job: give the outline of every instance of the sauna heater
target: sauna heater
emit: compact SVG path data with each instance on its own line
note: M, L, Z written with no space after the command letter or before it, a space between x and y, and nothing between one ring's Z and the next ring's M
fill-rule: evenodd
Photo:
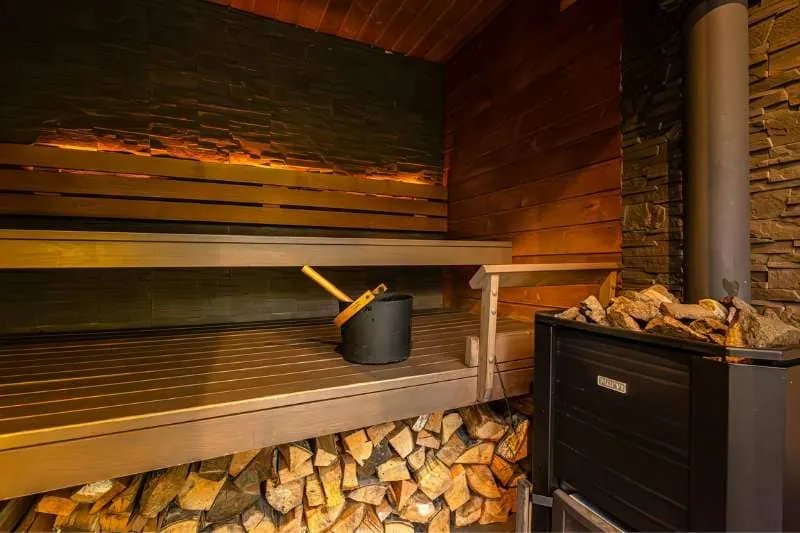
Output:
M623 529L651 531L679 530L684 531L800 531L800 350L732 349L709 343L680 340L574 322L537 313L535 331L534 425L536 432L533 446L534 530L552 531L550 505L554 492L573 493ZM745 363L733 364L726 359L732 356L748 358Z

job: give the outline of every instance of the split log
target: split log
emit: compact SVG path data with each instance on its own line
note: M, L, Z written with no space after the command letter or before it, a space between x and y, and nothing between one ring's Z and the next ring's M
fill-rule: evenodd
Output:
M242 525L238 521L235 521L222 524L216 524L211 528L211 533L246 533L246 531Z
M456 461L467 449L467 447L463 440L456 434L447 441L436 454L436 457L440 459L445 465L449 467L453 465Z
M276 533L278 522L278 515L261 497L256 502L242 513L241 518L242 524L248 533Z
M297 465L295 469L291 469L287 461L281 457L279 461L278 476L281 483L286 483L307 477L314 473L313 461L310 458L301 464Z
M428 422L430 415L426 414L418 417L411 423L411 428L413 432L420 432L425 426Z
M505 486L509 486L509 483L516 473L514 465L508 462L497 454L492 459L490 465L490 470L500 483Z
M366 512L366 505L358 502L351 502L346 505L344 510L336 522L330 529L330 533L353 533L362 522Z
M127 527L129 532L141 533L146 531L147 533L158 531L158 519L156 518L149 519L137 513L133 513L130 518Z
M394 509L390 503L389 503L386 498L376 507L376 513L380 521L383 522L394 512Z
M95 503L112 490L117 490L117 494L123 490L126 485L118 480L108 479L84 485L75 490L70 497L73 500L80 503Z
M220 490L211 507L206 514L206 521L212 523L225 522L239 515L246 509L252 506L257 500L261 499L260 489L258 492L245 492L235 485L231 479L227 479Z
M401 428L397 429L389 439L390 444L399 456L404 459L414 450L414 440L413 435L408 426L404 425Z
M271 478L264 481L265 493L267 501L274 509L284 515L302 504L304 493L304 480L302 479L283 484L278 483L275 479Z
M342 458L343 469L342 486L342 490L352 490L359 487L356 461L349 455L343 455Z
M331 466L338 458L338 454L336 440L336 435L333 434L315 438L315 447L314 466L320 467L325 466Z
M417 435L416 443L418 446L422 446L426 448L439 449L441 445L441 443L438 437L430 432L424 429L422 429Z
M481 496L492 499L496 499L502 496L497 486L491 471L487 465L468 465L465 470L468 484L470 489Z
M496 453L505 460L512 463L516 461L517 454L520 452L520 449L526 442L530 424L528 418L519 418L512 422L512 430L508 432L498 444L496 449Z
M347 494L348 498L354 501L376 506L380 504L387 492L387 484L375 483L365 484Z
M109 507L110 512L118 514L124 513L132 509L134 504L137 500L139 492L145 478L145 474L138 474L130 480L127 487L119 494L113 498Z
M463 425L463 420L458 412L453 412L444 416L442 420L442 442L446 442L450 440L455 432Z
M410 468L414 471L419 470L423 465L425 461L426 455L426 448L421 446L420 446L407 456L406 460Z
M483 525L495 523L505 523L508 519L509 511L510 511L503 499L490 499L486 498L483 502L479 524Z
M235 479L234 483L241 491L250 493L259 494L261 483L274 475L275 459L275 449L272 447L268 447L261 450Z
M325 505L326 501L324 490L321 482L317 474L314 473L306 478L305 487L306 507L315 507Z
M450 533L451 510L444 504L441 509L437 512L428 524L427 533Z
M345 503L342 502L334 506L321 506L313 508L305 508L306 524L310 533L321 533L327 530L334 525L341 515L345 507Z
M13 531L16 525L19 524L33 506L37 496L24 496L16 498L7 501L5 506L0 509L0 531Z
M235 453L231 458L231 462L229 466L229 475L235 478L242 472L261 450L261 448Z
M124 513L118 514L106 512L105 511L98 514L90 515L99 517L98 523L100 530L104 532L125 533L128 531L128 525L132 512L130 511ZM81 529L92 531L96 529L82 527Z
M372 442L374 447L376 447L390 434L394 431L396 426L395 422L385 422L387 423L377 424L366 429L367 434Z
M178 502L180 507L185 510L202 511L210 509L228 478L228 461L205 461L190 471L178 496Z
M319 475L326 498L327 506L335 506L344 502L344 496L341 489L343 476L342 469L340 462L338 460L332 464L327 466L322 466L318 468Z
M437 411L430 414L428 420L423 429L436 434L441 434L442 430L442 420L443 422L444 411Z
M416 483L410 480L391 482L389 493L390 500L396 509L402 509L406 504L411 496L416 492L418 487Z
M287 513L279 517L278 533L303 533L303 510L300 505Z
M499 441L505 434L509 427L494 416L485 404L471 406L466 408L458 409L471 438L479 440Z
M480 496L472 496L467 503L455 510L455 518L454 522L456 527L466 527L473 524L479 520L482 512L483 500Z
M301 465L312 458L313 454L307 441L300 441L279 446L278 449L281 455L288 465L288 469L292 471L297 471Z
M384 529L383 524L376 512L375 508L371 506L367 506L364 517L361 523L355 531L355 533L384 533Z
M112 488L95 501L91 507L89 512L92 514L98 513L107 506L110 502L127 489L132 480L136 478L123 478L112 480ZM120 513L111 513L115 515Z
M438 510L430 498L420 492L416 492L411 497L404 507L400 508L399 517L412 523L427 524L434 516Z
M415 477L420 490L433 501L449 489L452 484L449 468L442 463L433 453L429 451L426 457L426 461L420 469L415 472Z
M53 529L60 530L97 531L101 528L101 513L90 514L91 507L90 502L79 504L76 508L69 516L65 515L57 516L53 525ZM102 531L117 532L125 533L127 530L127 523L130 513L122 515L111 515L114 516L122 516L123 520L114 521L110 522L105 520L106 526L102 527Z
M452 510L456 510L468 502L471 496L468 486L465 468L461 465L455 465L450 470L450 474L452 482L451 486L443 495L447 504Z
M161 525L160 532L171 533L195 533L198 531L201 517L201 512L197 511L189 511L181 509L176 506L171 506L166 511L161 521Z
M488 465L490 463L495 451L495 444L492 442L486 441L488 442L481 442L466 449L454 462L458 464L477 464Z
M32 508L31 510L17 527L17 532L23 533L21 532L40 533L46 531L52 531L54 527L56 516L51 514L35 512Z
M392 519L384 521L384 529L385 533L415 533L415 529L412 523L396 519Z
M343 445L345 449L355 460L359 465L363 465L365 461L369 458L373 450L373 445L366 432L362 428L362 430L355 431L343 436L342 439Z
M393 457L378 466L377 471L380 481L386 482L406 480L411 478L405 461L398 457Z
M69 498L70 492L68 488L63 490L55 491L43 495L38 502L36 508L37 512L51 515L68 516L76 509L79 503Z
M372 454L364 464L357 467L357 475L359 479L374 477L377 475L377 467L391 458L394 454L388 442L384 440L374 447Z
M529 454L528 437L529 433L527 430L523 435L523 440L518 449L517 453L514 458L514 462L517 463L529 456L527 455Z

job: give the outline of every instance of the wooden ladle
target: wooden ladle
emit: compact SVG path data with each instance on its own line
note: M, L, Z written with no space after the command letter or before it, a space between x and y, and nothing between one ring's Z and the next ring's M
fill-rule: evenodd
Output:
M372 290L366 291L354 301L345 293L339 289L332 283L317 272L311 267L307 265L302 267L302 272L312 279L338 300L347 303L351 303L334 318L334 324L339 327L343 325L365 307L374 300L376 296L386 292L387 286L382 283Z

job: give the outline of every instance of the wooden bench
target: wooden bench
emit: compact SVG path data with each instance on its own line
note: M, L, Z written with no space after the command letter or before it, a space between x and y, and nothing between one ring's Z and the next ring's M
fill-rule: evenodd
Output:
M511 265L510 242L413 239L262 236L30 230L0 230L0 269L121 268L258 268L314 266L482 266L471 285L484 291L480 317L449 309L414 314L412 352L406 362L379 367L348 364L335 351L339 331L326 319L122 331L15 336L0 341L0 499L135 473L383 422L529 392L533 373L531 325L496 317L497 292L502 286L599 280L617 265ZM0 164L19 167L0 170L0 214L69 217L104 217L166 221L189 221L392 230L439 233L446 229L445 189L440 187L290 171L37 147L0 146Z

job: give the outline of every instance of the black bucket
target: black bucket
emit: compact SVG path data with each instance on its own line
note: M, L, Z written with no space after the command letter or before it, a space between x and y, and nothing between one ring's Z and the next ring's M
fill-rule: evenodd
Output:
M347 361L362 364L384 364L402 361L409 357L411 342L411 317L414 299L411 295L384 293L376 298L341 327L342 338L341 353ZM340 301L340 310L344 310L349 304Z

